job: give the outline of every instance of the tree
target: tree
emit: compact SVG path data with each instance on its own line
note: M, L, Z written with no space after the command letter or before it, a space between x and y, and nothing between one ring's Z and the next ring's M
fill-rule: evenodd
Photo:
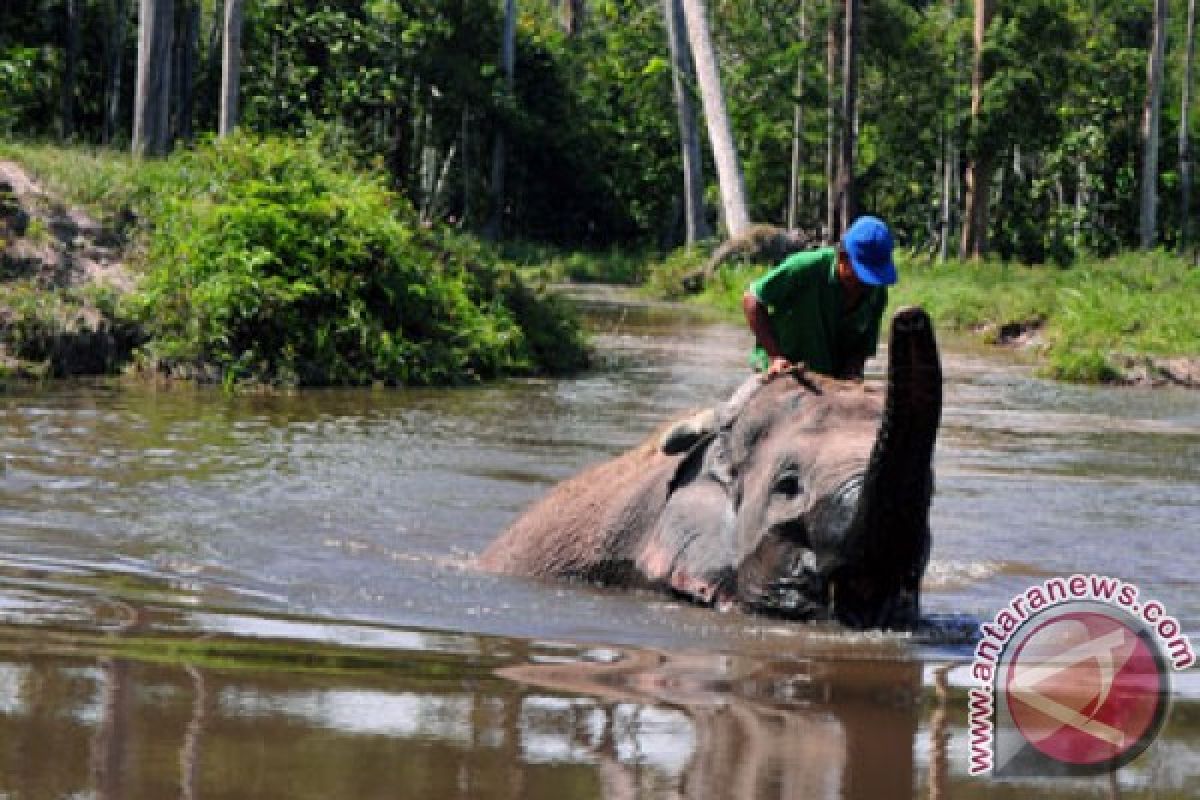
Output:
M171 88L171 44L173 21L174 0L140 0L137 78L134 103L133 138L133 152L139 156L162 156L168 151L170 138L169 111Z
M182 6L174 44L175 54L175 65L173 69L175 81L173 105L176 111L175 136L189 142L194 139L195 94L201 11L200 0L181 0Z
M224 4L221 71L221 83L218 134L223 137L231 134L238 125L240 76L242 52L243 0L225 0Z
M979 134L982 123L983 90L986 79L984 58L985 40L993 9L993 0L974 0L974 60L972 70L971 103L971 122L974 134L971 141L971 156L966 169L966 194L960 257L977 259L987 254L988 212L992 163L992 156Z
M128 0L110 0L109 26L105 43L106 52L105 63L106 75L104 96L102 142L109 145L116 136L119 125L122 89L123 58L126 44L126 34L128 19Z
M491 187L492 197L492 214L488 226L488 237L495 239L501 236L506 199L505 192L506 144L503 126L499 126L495 134L492 157ZM505 0L505 9L500 56L506 98L512 100L515 81L515 33L517 9L515 0Z
M558 7L563 31L569 36L576 36L581 32L584 20L586 8L585 0L551 0L552 6Z
M1192 184L1192 161L1190 139L1190 98L1192 86L1195 51L1195 0L1188 0L1186 36L1186 52L1181 99L1180 124L1178 142L1180 169L1180 220L1179 251L1183 253L1189 244L1190 230L1190 199Z
M788 186L787 229L794 230L797 226L797 222L804 127L803 101L806 87L805 70L806 51L802 51L797 59L795 93L793 104L793 115L791 161ZM799 11L799 30L801 43L806 42L808 35L807 3L801 0Z
M950 59L950 72L948 84L951 88L951 111L949 123L943 125L944 146L943 150L942 189L940 201L938 252L938 260L944 262L949 256L951 239L953 235L956 209L955 202L956 188L959 175L959 143L958 138L959 98L958 83L961 58L960 40L957 34L958 0L947 0L946 5L951 52Z
M703 200L704 185L700 139L690 88L695 82L695 71L686 40L684 19L680 0L663 0L663 11L671 59L672 86L677 115L683 171L683 188L685 231L685 241L689 247L708 236Z
M66 31L64 53L64 61L62 89L61 134L63 139L69 139L75 136L75 93L80 51L80 24L81 0L65 0L65 25Z
M1160 119L1164 65L1165 59L1168 0L1155 0L1151 33L1151 41L1147 61L1147 89L1142 118L1141 135L1142 164L1139 215L1139 246L1143 249L1149 249L1154 246L1157 234L1157 191Z
M714 49L709 31L705 8L702 0L681 0L698 79L710 143L716 165L726 228L729 238L737 238L750 226L745 196L744 181L725 103Z
M842 100L841 119L843 127L840 143L837 190L841 230L836 231L838 237L853 220L857 211L854 176L856 141L856 121L859 0L845 0L844 39L842 49L843 62L842 71Z
M840 209L836 187L838 180L838 154L840 150L839 142L845 123L841 116L842 108L838 101L838 72L841 61L840 50L842 39L840 32L841 6L840 2L831 2L827 33L826 71L827 109L825 175L826 179L826 239L832 242L839 238L841 232Z

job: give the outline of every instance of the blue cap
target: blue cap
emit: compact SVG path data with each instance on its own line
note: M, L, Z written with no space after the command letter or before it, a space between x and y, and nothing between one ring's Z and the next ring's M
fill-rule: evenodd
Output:
M887 225L875 216L861 216L843 234L841 244L848 256L851 265L860 280L867 285L890 285L895 283L897 279L896 270L892 259L893 245L893 237Z

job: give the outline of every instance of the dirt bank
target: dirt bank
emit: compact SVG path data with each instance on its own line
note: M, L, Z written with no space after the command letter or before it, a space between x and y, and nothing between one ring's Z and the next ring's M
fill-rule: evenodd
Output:
M0 160L0 374L32 377L101 374L115 370L125 360L137 336L129 326L117 322L113 313L118 298L134 286L134 277L126 265L130 243L117 227L102 225L81 209L64 205L17 163Z
M1114 385L1155 387L1172 386L1200 389L1200 356L1174 356L1132 355L1113 352L1108 360L1116 372L1110 383ZM1033 319L979 327L972 331L995 346L1019 350L1037 351L1045 346L1044 320Z

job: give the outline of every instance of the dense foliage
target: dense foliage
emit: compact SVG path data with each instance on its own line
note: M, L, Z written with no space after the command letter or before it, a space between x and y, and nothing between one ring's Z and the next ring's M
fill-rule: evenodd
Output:
M307 385L380 383L407 384L470 382L482 377L578 367L584 354L577 327L559 304L534 296L512 269L496 261L476 243L443 229L422 227L408 202L386 190L379 181L333 163L312 144L233 138L172 157L174 181L161 201L148 251L149 272L128 308L150 337L144 357L174 371L205 373L214 370L227 381L246 378Z
M583 18L563 26L563 0L522 0L518 4L516 83L510 95L499 63L503 3L366 0L333 4L311 0L260 0L246 4L241 117L245 126L262 134L301 136L321 128L364 164L385 174L425 218L442 218L476 231L499 219L504 235L570 245L673 244L680 235L681 167L660 2L589 0ZM1099 0L1035 0L998 4L984 53L989 72L981 116L970 120L971 4L963 0L862 0L858 178L864 208L890 218L908 247L937 254L943 239L957 243L964 193L962 174L968 153L983 147L992 154L994 174L989 239L1002 259L1067 262L1080 253L1108 253L1136 244L1140 118L1145 97L1151 4ZM823 219L829 91L825 45L832 0L709 0L708 6L754 221L785 221L795 105L801 109L800 225L818 230ZM22 136L60 136L119 145L128 140L134 82L137 2L121 0L10 0L0 5L0 131ZM180 138L216 127L222 0L176 0L176 88L171 119ZM1172 0L1160 163L1160 242L1174 244L1180 228L1176 139L1182 72L1184 0ZM491 161L497 131L506 134L505 205L493 208ZM79 10L74 48L66 15L69 4ZM709 198L715 220L716 188L709 167Z

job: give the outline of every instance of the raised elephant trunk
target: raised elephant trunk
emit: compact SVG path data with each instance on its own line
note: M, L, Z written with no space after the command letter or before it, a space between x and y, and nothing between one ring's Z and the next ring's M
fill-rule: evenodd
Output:
M863 480L863 485L842 568L832 581L834 615L845 623L859 627L908 628L916 623L920 577L923 573L930 546L928 516L933 487L932 460L941 410L942 379L939 355L930 318L921 308L903 308L894 315L890 334L886 405Z

